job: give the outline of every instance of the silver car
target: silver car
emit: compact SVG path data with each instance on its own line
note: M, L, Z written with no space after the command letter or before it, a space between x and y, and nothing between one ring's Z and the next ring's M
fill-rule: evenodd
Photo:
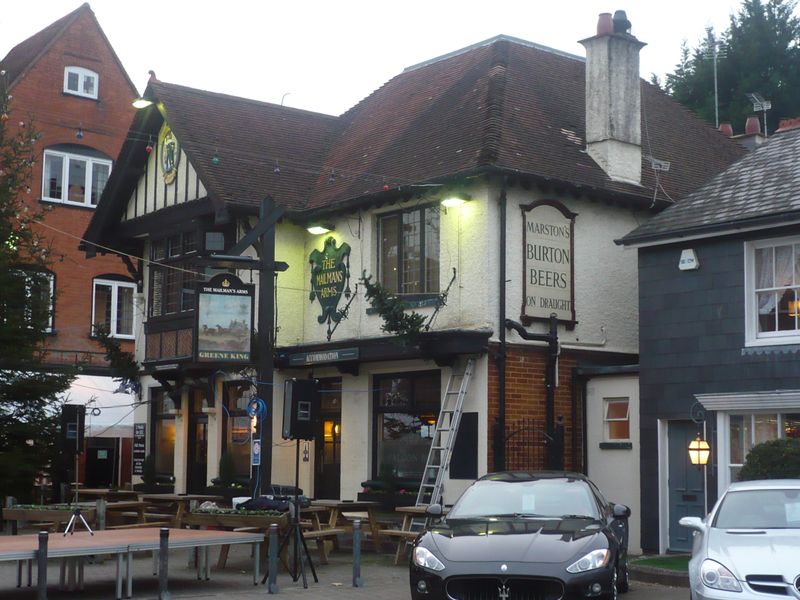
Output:
M684 517L679 520L681 525L695 530L692 555L689 565L691 600L758 599L780 596L800 599L800 479L751 481L734 483L725 492L705 519L697 517Z

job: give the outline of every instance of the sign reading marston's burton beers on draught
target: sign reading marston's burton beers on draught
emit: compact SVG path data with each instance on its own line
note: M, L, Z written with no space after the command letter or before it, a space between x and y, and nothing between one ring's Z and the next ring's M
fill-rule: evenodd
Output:
M197 287L198 308L197 313L197 362L251 362L251 342L253 315L254 286L245 284L233 274L219 274L206 283L199 283Z
M547 319L554 313L559 321L574 324L575 320L573 279L574 233L574 220L576 215L557 202L544 200L522 207L524 255L523 260L523 298L521 319L527 326L532 320Z

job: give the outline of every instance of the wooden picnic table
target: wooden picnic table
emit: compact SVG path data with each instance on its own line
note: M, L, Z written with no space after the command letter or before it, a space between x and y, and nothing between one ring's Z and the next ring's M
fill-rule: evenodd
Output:
M155 505L169 510L169 514L173 515L173 526L176 528L181 528L183 524L183 519L185 515L189 513L191 508L190 504L194 501L201 502L209 501L216 502L220 502L224 501L223 496L202 494L143 494L140 499L149 505ZM174 504L174 513L172 508Z
M107 488L87 488L77 487L77 493L79 500L82 498L101 498L108 501L121 500L135 501L139 499L139 492L128 490L123 490ZM76 491L73 487L73 494Z
M352 519L357 517L366 516L366 531L371 537L376 554L381 552L380 525L377 518L377 509L381 504L373 501L366 501L334 500L322 499L320 500L313 500L311 505L326 508L329 512L327 527L331 529L352 529ZM352 513L365 513L365 515Z
M418 506L406 506L396 507L395 511L403 515L403 520L400 529L395 529L383 530L382 534L390 537L394 537L398 538L397 547L395 555L395 565L399 564L401 558L404 554L404 551L407 544L414 541L421 531L413 529L413 522L415 518L426 518L427 505L422 505ZM443 514L447 512L447 509L443 509Z
M58 505L28 506L22 505L3 508L3 520L11 522L12 535L16 536L18 531L18 522L38 522L53 523L53 529L56 531L69 522L76 506ZM81 510L81 514L91 526L95 523L97 514L94 504L87 505L77 505Z

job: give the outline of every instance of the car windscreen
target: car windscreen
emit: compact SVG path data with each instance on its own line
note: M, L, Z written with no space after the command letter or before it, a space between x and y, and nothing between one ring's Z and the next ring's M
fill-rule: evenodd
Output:
M725 496L715 516L713 526L722 529L758 529L781 528L800 528L800 490L794 489L766 489L762 490L746 490L730 492Z
M544 517L585 516L595 519L599 518L599 508L589 487L584 481L564 479L542 479L538 480L510 482L486 480L477 482L467 489L451 510L447 519L501 516Z

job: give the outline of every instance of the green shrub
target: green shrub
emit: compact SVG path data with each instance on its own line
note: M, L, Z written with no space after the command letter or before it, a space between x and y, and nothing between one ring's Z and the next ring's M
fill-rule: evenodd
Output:
M748 454L744 465L739 474L739 480L743 481L759 479L771 479L800 478L800 438L784 438L769 441L756 445Z

